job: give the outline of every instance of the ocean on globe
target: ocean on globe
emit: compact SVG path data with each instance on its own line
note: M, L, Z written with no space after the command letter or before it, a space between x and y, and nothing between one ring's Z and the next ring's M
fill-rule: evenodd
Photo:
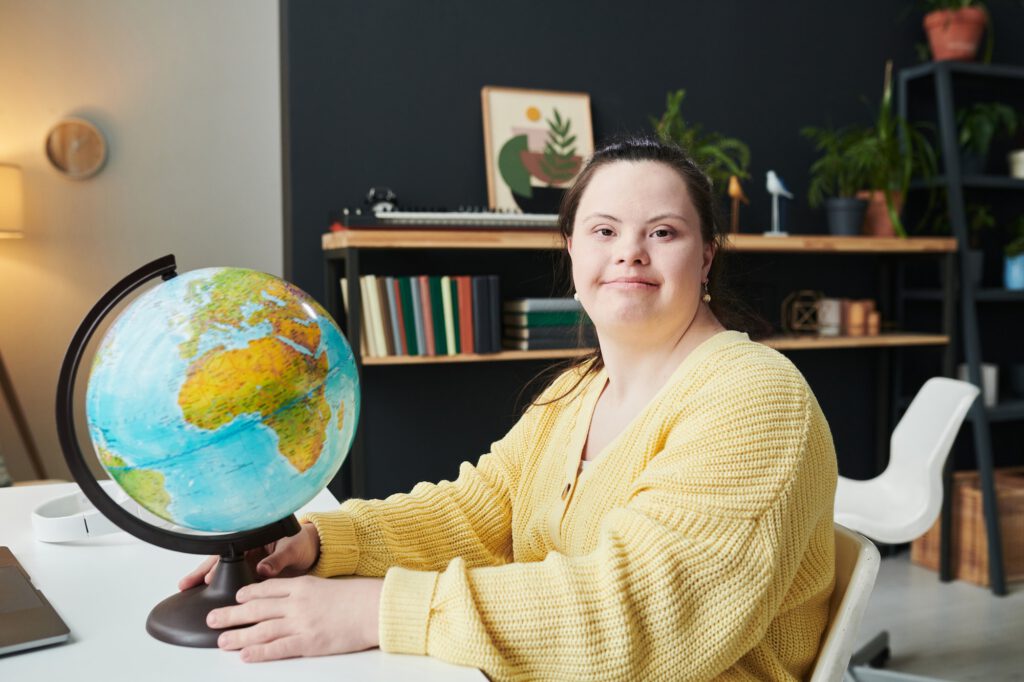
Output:
M115 320L100 343L90 373L86 395L87 428L102 466L129 496L151 512L179 526L198 531L241 532L283 519L314 497L335 476L351 446L359 411L359 385L351 348L333 320L313 298L290 283L264 273L238 268L208 268L180 274L139 295Z

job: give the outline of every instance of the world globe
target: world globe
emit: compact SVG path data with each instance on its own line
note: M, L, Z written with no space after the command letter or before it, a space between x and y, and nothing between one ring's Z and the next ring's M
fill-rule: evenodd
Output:
M88 430L98 459L111 478L143 508L172 523L193 531L238 533L277 522L310 501L336 475L351 446L360 409L358 377L350 346L332 319L314 299L293 285L271 275L241 268L207 268L176 275L140 295L122 311L101 340L90 371L85 401Z

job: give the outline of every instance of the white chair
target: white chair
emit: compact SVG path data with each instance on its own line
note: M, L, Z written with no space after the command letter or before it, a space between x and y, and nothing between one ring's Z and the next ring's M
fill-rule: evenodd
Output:
M878 476L864 482L839 477L837 485L834 519L837 523L857 531L876 541L892 544L907 543L924 534L937 519L942 505L942 471L953 442L970 407L980 392L977 387L966 382L945 378L931 378L921 387L891 436L889 466ZM864 667L869 662L883 662L889 655L888 632L882 632L854 654L851 660L851 676L855 679L895 679L896 673L876 671ZM899 679L926 679L905 676Z
M812 682L836 682L842 679L849 663L860 621L868 602L879 567L880 555L875 545L862 536L835 524L835 552L836 558L835 585L830 602L829 623L810 680Z

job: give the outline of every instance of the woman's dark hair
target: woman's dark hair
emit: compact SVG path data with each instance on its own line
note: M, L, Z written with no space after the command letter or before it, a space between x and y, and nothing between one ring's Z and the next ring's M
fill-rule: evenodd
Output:
M562 199L558 219L558 226L563 242L558 267L560 278L565 284L564 295L572 295L571 262L567 250L581 198L593 177L600 168L620 161L637 162L651 161L665 164L677 172L686 184L690 199L700 219L700 229L703 242L714 244L716 254L708 276L708 290L713 295L709 305L713 314L726 328L747 332L755 339L770 333L770 325L728 290L724 283L723 247L726 239L719 216L719 202L710 179L685 150L677 145L650 135L629 135L614 138L598 149L588 161ZM573 367L581 369L579 379L563 394L541 404L555 402L573 393L583 380L596 374L604 365L599 346L593 352L565 363L559 363L541 373L530 384ZM583 340L584 327L581 323L578 339Z

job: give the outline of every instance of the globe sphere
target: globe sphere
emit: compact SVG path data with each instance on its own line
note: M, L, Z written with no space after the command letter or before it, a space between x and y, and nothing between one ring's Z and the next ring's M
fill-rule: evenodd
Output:
M122 311L101 340L91 368L86 393L86 417L92 444L103 468L131 498L154 514L183 528L209 532L241 532L281 520L309 501L335 476L351 447L359 412L359 381L350 346L333 320L313 298L288 282L268 274L240 268L208 268L180 274L143 293Z

